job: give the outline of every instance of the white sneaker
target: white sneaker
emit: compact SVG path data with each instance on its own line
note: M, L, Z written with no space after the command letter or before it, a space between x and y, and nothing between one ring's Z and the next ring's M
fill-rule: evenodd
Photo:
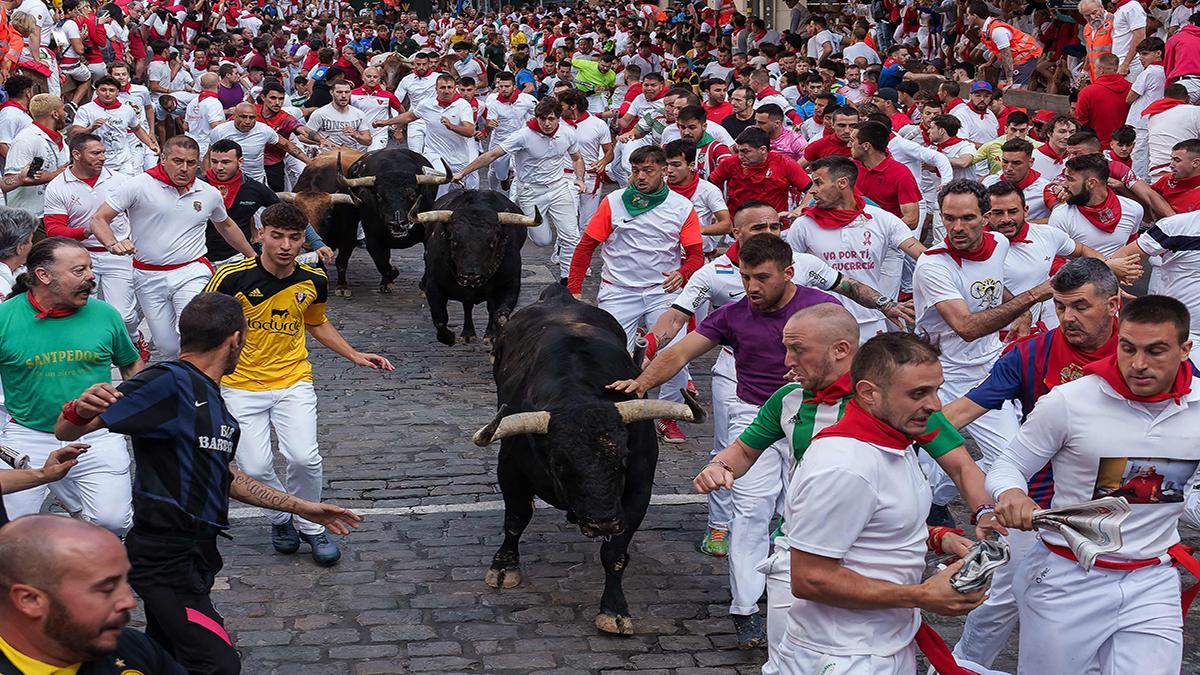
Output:
M296 257L297 263L308 265L313 265L317 263L319 259L318 253L314 251L310 252L304 253Z

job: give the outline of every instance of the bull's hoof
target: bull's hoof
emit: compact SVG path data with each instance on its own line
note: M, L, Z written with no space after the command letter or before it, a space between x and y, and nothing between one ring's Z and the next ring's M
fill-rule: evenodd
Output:
M484 346L489 347L494 343L494 336L485 334L482 343Z
M629 616L619 615L613 615L602 612L596 615L594 623L597 629L602 632L614 635L629 636L634 634L633 622Z
M448 346L454 346L456 342L456 338L453 332L445 328L437 328L437 340L441 343Z
M390 282L380 284L379 291L382 294L392 294L395 288L395 284Z
M485 575L485 582L489 587L497 589L503 588L506 589L518 586L522 580L520 570L516 568L506 569L489 568Z
M468 344L477 337L476 333L472 330L473 331L463 331L461 334L461 338L464 344Z
M350 288L341 286L335 287L335 296L340 297L344 297L348 298L352 296L352 292Z

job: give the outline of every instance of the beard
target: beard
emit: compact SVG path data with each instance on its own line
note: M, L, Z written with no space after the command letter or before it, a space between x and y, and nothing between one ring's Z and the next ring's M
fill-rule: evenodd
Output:
M1068 198L1067 203L1076 206L1086 206L1091 196L1086 190L1081 190L1080 192L1074 193Z
M96 289L96 282L93 280L83 282L73 287L68 288L64 283L58 280L52 280L46 284L47 289L53 293L61 296L74 298L75 294L86 290L89 295Z
M125 627L131 620L130 611L123 612L117 620L96 628L89 627L76 622L65 606L55 596L49 596L49 610L44 628L46 636L82 657L84 661L94 660L114 651L116 647L115 640L111 646L99 640L100 636L108 630Z

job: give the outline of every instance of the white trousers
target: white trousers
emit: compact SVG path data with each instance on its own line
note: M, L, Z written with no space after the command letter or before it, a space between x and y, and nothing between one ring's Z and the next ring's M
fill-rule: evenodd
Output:
M601 193L601 187L596 185L596 180L595 176L589 174L586 180L588 189L595 188L593 192L581 193L576 192L577 205L579 228L580 232L583 232L598 209L601 202L604 197Z
M785 546L780 546L780 541L776 539L776 550L761 565L761 571L766 574L767 612L767 636L768 658L762 669L763 675L777 675L781 672L779 664L781 647L786 640L789 613L794 597L791 591L790 578L790 549Z
M637 329L644 326L648 330L678 297L678 293L665 293L660 285L644 288L628 288L602 282L598 293L597 306L611 314L621 325L627 336L627 349L632 352ZM685 367L660 387L659 399L682 402L683 398L680 390L686 387L689 370ZM687 332L681 330L668 345L659 347L660 351L682 340Z
M407 125L405 132L406 136L407 148L419 154L424 153L424 143L426 131L426 124L423 120L417 119ZM438 165L434 164L435 168Z
M1022 577L1018 572L1024 559L1034 546L1041 547L1035 533L1009 529L1009 535L1002 538L1008 543L1011 555L1010 561L994 572L985 602L968 614L960 639L953 649L954 656L959 659L966 659L990 667L1007 643L1018 619L1017 597L1024 591Z
M529 240L538 246L550 246L553 242L560 269L560 278L568 278L573 254L580 239L580 228L576 195L571 181L565 177L550 187L513 183L514 200L526 215L534 215L535 208L540 214L542 219L541 225L528 230ZM627 328L627 335L633 335Z
M734 441L735 437L730 437L730 407L738 401L736 391L736 371L732 353L723 346L712 369L711 383L713 407L713 435L714 441L711 456L715 456ZM730 529L733 512L733 491L724 488L708 493L708 527L725 530Z
M1150 159L1149 155L1148 128L1142 128L1140 127L1136 129L1135 143L1132 150L1133 170L1136 175L1144 180L1148 180Z
M764 451L745 474L733 482L733 513L730 530L728 559L731 596L730 615L749 615L758 613L758 601L766 587L766 575L758 568L770 551L770 522L775 513L782 513L782 504L791 464L787 456L790 451L785 438ZM730 408L730 427L729 438L735 438L752 422L760 407L738 399Z
M153 271L134 269L133 276L135 295L148 324L155 345L163 360L172 360L178 356L180 347L178 328L179 317L186 306L195 296L201 293L212 275L212 268L203 262L197 261L176 269L164 271Z
M118 256L107 252L91 251L90 255L93 271L97 277L97 289L100 298L117 309L131 338L136 338L140 317L134 291L132 260L127 256Z
M915 646L911 644L892 656L858 655L840 656L820 653L798 645L785 637L777 650L779 657L777 661L778 673L785 675L913 675L916 671Z
M318 449L316 424L317 400L311 381L301 381L287 388L264 391L253 391L222 387L222 397L242 428L236 455L237 464L246 474L268 486L309 501L320 502L322 487L322 461ZM287 461L286 482L281 482L274 469L270 437L273 429L278 440L279 449ZM297 529L306 534L317 534L325 530L321 525L296 517ZM262 509L273 524L283 524L292 519L292 514L268 509Z
M1020 625L1019 675L1071 674L1087 672L1097 662L1101 675L1178 675L1181 670L1183 644L1179 573L1171 565L1163 564L1132 571L1109 570L1096 567L1086 574L1078 563L1056 555L1039 543L1033 546L1019 572L1025 590L1018 598Z
M985 472L997 456L1007 448L1019 429L1019 419L1015 408L1011 402L1006 402L1002 409L989 411L964 428L979 447L982 456L981 467ZM946 505L959 492L953 482L927 453L919 453L919 462L930 483L934 504ZM953 401L963 396L984 378L980 376L967 378L947 378L938 393L943 402Z
M130 470L131 461L124 437L103 429L84 435L78 442L90 444L89 450L79 457L79 463L62 479L54 483L4 495L4 504L10 519L39 512L48 494L51 490L69 512L80 512L85 519L122 537L132 526L132 494ZM55 438L53 434L28 428L10 420L3 427L2 440L4 445L29 456L31 467L41 467L51 452L69 444Z

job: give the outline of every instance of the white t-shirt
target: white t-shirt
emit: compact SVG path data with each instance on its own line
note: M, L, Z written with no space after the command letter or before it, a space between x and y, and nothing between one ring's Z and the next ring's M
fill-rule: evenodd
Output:
M1152 183L1169 172L1171 151L1176 144L1184 140L1200 138L1200 106L1184 104L1148 117L1149 165L1151 175L1147 182Z
M830 47L830 56L833 56L833 51L834 47L832 35L829 30L823 30L808 39L807 44L807 54L809 58L817 59L821 59L824 49L824 45L828 44Z
M960 121L962 126L959 132L959 136L980 145L990 142L999 136L998 120L993 112L989 108L982 115L975 111L968 103L964 102L956 106L950 113Z
M1003 347L996 332L969 342L962 339L949 325L936 307L938 303L955 299L964 301L969 311L975 313L1001 305L1003 301L1005 260L1009 247L1008 239L998 234L985 231L982 236L994 238L996 247L989 259L982 261L963 260L961 268L949 254L923 254L918 258L912 280L917 332L924 332L940 344L942 351L941 363L946 380L982 380Z
M861 57L866 60L867 65L876 65L882 63L878 53L864 42L857 42L846 47L843 51L843 56L847 64L853 64L857 58Z
M1147 106L1163 97L1166 84L1165 72L1161 64L1155 64L1146 68L1138 74L1132 85L1132 90L1139 95L1131 104L1126 120L1127 124L1141 130L1147 129L1148 123L1147 117L1141 114Z
M222 139L229 139L235 141L241 146L243 157L243 172L251 178L265 184L267 181L265 172L264 155L266 145L279 143L279 136L271 127L261 122L256 121L249 132L244 132L237 128L235 121L231 120L223 123L214 128L210 135L210 145Z
M1047 142L1035 148L1032 154L1032 166L1033 170L1038 171L1043 179L1052 180L1056 178L1062 173L1065 166L1065 156L1057 159L1046 153L1051 148Z
M400 80L394 95L403 103L407 97L409 101L408 105L410 110L415 106L417 102L436 97L436 82L440 72L434 70L424 77L420 77L415 73L411 73Z
M707 226L715 222L715 214L721 211L727 211L728 208L721 190L708 181L700 178L691 199L701 227Z
M75 51L71 44L71 40L77 39L81 39L81 32L77 23L72 19L66 19L60 28L67 39L67 44L64 50L61 62L65 65L72 65L79 62L82 56Z
M118 94L118 100L132 108L135 113L139 124L148 132L150 129L148 120L145 111L146 107L151 106L153 98L148 88L144 86L131 83L128 91L120 91Z
M113 173L107 169L103 169L94 186L78 178L69 169L56 176L45 188L45 217L62 216L66 218L68 227L89 229L91 218L100 206L127 177ZM118 213L110 225L113 233L117 240L127 239L130 235L128 218L125 213ZM90 248L103 247L93 234L80 242Z
M1139 202L1118 195L1121 211L1121 216L1113 232L1105 232L1094 225L1080 213L1078 207L1068 204L1061 204L1055 207L1050 216L1048 225L1063 231L1073 240L1094 249L1105 256L1111 256L1124 246L1141 223L1144 211Z
M845 437L824 437L811 442L788 485L784 514L784 541L792 549L840 561L841 566L866 577L901 585L918 585L924 573L928 529L925 523L932 497L913 448L896 450ZM787 639L800 646L823 654L891 656L910 646L921 621L919 609L849 609L794 598L788 613Z
M228 219L221 193L215 187L196 179L181 195L175 186L160 181L146 172L122 182L104 201L118 213L125 212L129 218L132 241L136 248L135 260L156 265L186 264L206 255L205 231L209 220L218 223Z
M1027 211L1026 218L1030 221L1044 222L1049 218L1050 212L1045 203L1044 189L1051 179L1041 173L1035 180L1023 190ZM986 176L981 181L983 185L988 187L1000 181L1004 176L999 173Z
M444 158L454 170L463 169L477 154L477 145L473 138L465 137L446 127L441 121L444 116L451 124L475 123L474 109L466 99L458 98L443 108L438 102L435 95L416 103L411 109L426 125L424 155L437 167Z
M741 299L746 294L738 268L725 253L702 266L693 274L672 304L678 310L691 315L708 303L714 309ZM831 291L841 279L841 275L817 257L809 254L795 252L793 256L793 282L800 285L816 288L823 291Z
M734 146L734 139L723 126L710 120L706 122L706 132L710 134L715 141L731 148ZM681 137L677 124L667 124L660 135L660 145L664 146L672 141L680 139Z
M1010 247L1005 262L1005 286L1012 294L1017 295L1035 287L1048 279L1055 256L1068 257L1074 252L1077 246L1076 242L1059 229L1046 225L1030 224L1026 235L1027 243L1016 243L1010 240ZM1040 320L1043 304L1034 305L1034 321Z
M821 228L811 217L803 216L795 220L792 225L782 236L795 251L810 253L820 258L834 269L850 278L880 290L884 286L887 271L884 267L884 260L897 254L902 243L914 238L914 234L900 218L878 207L869 204L864 207L864 212L844 227L833 229ZM860 325L865 328L860 335L862 342L874 336L876 331L884 328L885 317L880 311L864 307L856 303L845 303L845 307L853 314Z
M36 157L44 159L41 171L49 173L69 162L69 148L64 140L61 147L54 143L42 129L32 125L11 144L6 159L4 173L8 175L21 171ZM43 214L45 185L24 186L13 189L7 195L7 206L14 208L22 208L37 217Z
M309 115L306 126L327 136L333 143L359 150L366 150L366 147L350 135L349 131L358 131L369 130L365 114L359 109L348 105L344 111L339 111L335 108L333 103L329 103Z
M24 12L33 16L37 21L40 31L40 44L48 48L52 35L55 24L54 16L46 4L40 0L24 0L13 12Z
M493 146L502 143L521 129L532 116L533 109L538 101L534 96L524 93L518 93L516 99L510 103L500 101L498 95L493 92L485 100L485 120L497 120L497 125L491 132L491 141Z
M202 154L207 151L211 129L225 121L224 110L220 101L215 97L198 97L188 104L185 114L185 122L188 128L186 134L198 142Z
M26 111L14 105L6 105L0 109L0 143L10 144L14 142L20 132L32 126L32 119Z
M1146 28L1146 12L1139 2L1127 2L1117 8L1113 14L1112 25L1112 53L1120 59L1123 65L1127 54L1132 46L1133 34L1135 30Z
M517 182L525 189L537 186L549 187L558 185L567 178L564 169L564 161L570 162L568 155L579 152L576 130L561 122L553 137L548 137L539 131L536 132L526 126L511 136L499 146L512 158Z
M105 167L115 172L130 173L134 171L131 167L130 139L136 139L131 132L139 126L138 117L131 106L119 104L113 109L102 108L96 101L91 101L80 107L76 113L73 125L86 128L99 119L107 120L91 133L100 137L106 149Z
M1200 212L1190 212L1161 219L1137 239L1138 246L1150 256L1161 257L1162 261L1157 273L1162 275L1162 294L1178 299L1190 309L1192 339L1200 338L1200 244Z

